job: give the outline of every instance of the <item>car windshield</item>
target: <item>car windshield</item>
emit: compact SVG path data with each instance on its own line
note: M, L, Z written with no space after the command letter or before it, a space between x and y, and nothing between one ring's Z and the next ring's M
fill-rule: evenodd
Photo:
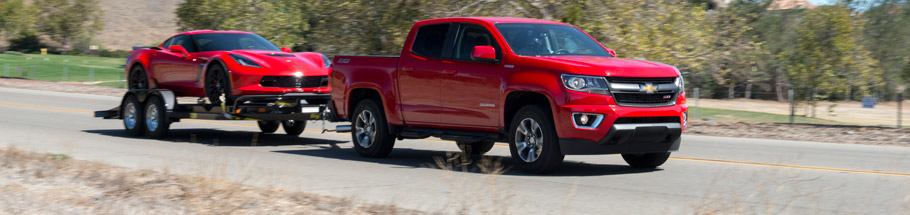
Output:
M193 38L200 51L220 51L243 50L257 50L280 51L280 49L267 40L256 34L230 33L209 33L207 34L199 34L193 35Z
M518 23L503 23L495 25L515 53L522 56L536 56L569 55L599 56L612 57L607 51L594 40L573 26L568 25L546 24Z

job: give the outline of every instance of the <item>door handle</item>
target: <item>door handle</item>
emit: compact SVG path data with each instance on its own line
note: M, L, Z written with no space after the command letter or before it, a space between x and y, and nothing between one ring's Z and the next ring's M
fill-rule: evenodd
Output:
M415 71L415 67L413 66L407 66L402 69L402 70L406 72L410 72Z
M442 73L450 75L455 75L457 74L457 70L453 69L446 69L442 71L444 72Z

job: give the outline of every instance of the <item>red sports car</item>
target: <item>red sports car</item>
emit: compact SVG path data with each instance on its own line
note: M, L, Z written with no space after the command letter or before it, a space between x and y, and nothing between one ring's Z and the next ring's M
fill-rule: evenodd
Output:
M310 52L292 53L290 49L285 47L279 48L261 36L252 33L239 31L221 31L201 30L180 33L171 37L156 47L137 47L129 56L125 65L129 89L167 89L173 91L176 96L207 97L212 104L231 103L235 97L245 95L300 93L330 93L327 77L331 70L331 62L325 55ZM324 101L306 101L311 104Z

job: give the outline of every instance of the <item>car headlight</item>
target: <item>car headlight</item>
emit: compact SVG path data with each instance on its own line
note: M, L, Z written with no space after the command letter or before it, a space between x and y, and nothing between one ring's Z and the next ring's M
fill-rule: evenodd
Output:
M243 56L234 54L230 54L229 56L236 62L241 65L245 66L258 68L262 68L262 67L250 59Z
M605 95L609 95L609 91L605 77L589 76L563 74L561 77L564 85L567 89L575 91L591 93Z
M680 93L684 93L685 92L685 88L683 76L681 75L676 79L675 84L678 88Z
M327 68L331 67L332 66L332 62L331 61L327 56L323 55L321 55L324 61L324 67Z

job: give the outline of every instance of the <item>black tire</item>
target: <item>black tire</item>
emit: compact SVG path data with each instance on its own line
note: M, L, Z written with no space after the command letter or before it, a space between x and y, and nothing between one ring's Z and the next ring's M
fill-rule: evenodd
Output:
M515 165L527 172L536 174L551 172L561 165L565 156L560 150L554 126L550 117L546 112L547 108L541 105L528 105L518 110L510 125L509 139L511 156L515 161ZM519 147L519 144L526 144L527 147ZM523 127L523 133L518 128ZM533 123L537 124L536 129Z
M152 96L146 101L145 116L145 135L150 138L155 139L160 139L166 137L168 132L170 124L166 108L162 99L158 96Z
M139 102L135 95L128 95L124 100L122 105L121 103L121 116L123 120L126 133L130 136L142 136L145 132L145 123L144 121L145 117L144 112L145 108L143 104Z
M267 133L265 134L273 133L277 130L280 125L281 124L277 121L257 121L257 123L262 133Z
M306 121L305 121L286 120L281 122L283 128L287 135L294 136L299 136L304 130L306 126Z
M382 109L379 102L372 99L366 99L358 103L352 117L352 141L354 145L354 149L363 157L375 158L379 158L388 156L394 147L395 137L389 131L388 125Z
M132 67L129 74L128 89L149 89L149 83L146 72L142 66L138 65Z
M457 141L456 143L461 151L467 154L476 155L482 155L490 151L494 147L495 143L494 141L467 142Z
M671 153L669 151L664 153L656 153L634 154L622 154L623 159L631 166L635 168L655 168L665 163L668 159Z
M208 71L206 72L205 83L205 93L210 102L214 105L218 106L224 103L227 105L233 104L234 98L232 94L232 88L230 79L226 71L221 65L216 63L209 67ZM224 95L224 100L220 99Z

